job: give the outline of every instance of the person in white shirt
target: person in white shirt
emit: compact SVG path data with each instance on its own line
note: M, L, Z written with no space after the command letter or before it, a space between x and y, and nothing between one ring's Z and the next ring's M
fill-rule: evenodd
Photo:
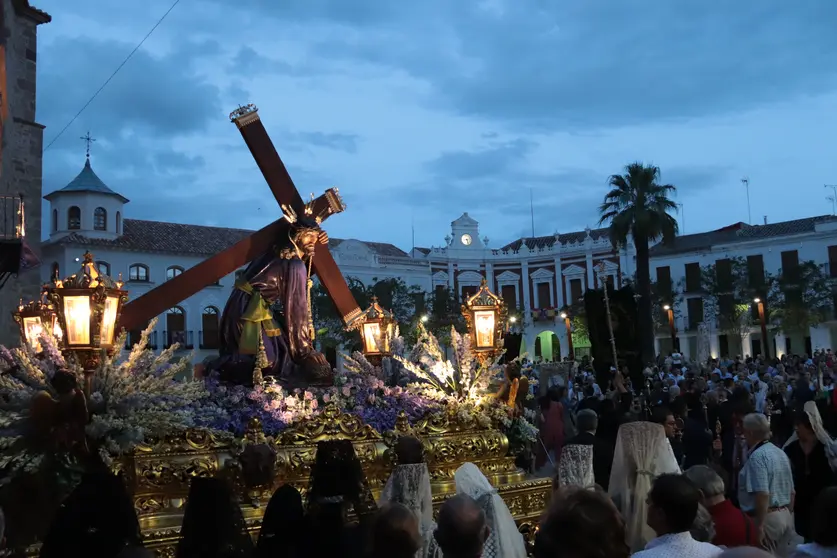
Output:
M700 497L700 491L689 479L681 475L666 474L656 478L648 495L647 524L658 536L649 542L643 550L634 554L634 558L715 558L724 551L720 548L709 543L696 541L690 532L698 513Z

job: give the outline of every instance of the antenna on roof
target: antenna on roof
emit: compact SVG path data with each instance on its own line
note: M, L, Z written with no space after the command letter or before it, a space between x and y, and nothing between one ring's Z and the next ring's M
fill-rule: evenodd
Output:
M747 200L748 216L748 220L747 224L750 225L752 224L751 211L750 205L749 186L749 180L747 176L741 179L742 186L743 184L746 190Z
M412 255L414 251L416 246L415 241L415 235L414 216L414 212L411 212L411 218L412 240L412 246L411 255Z
M833 196L828 196L827 198L832 204L832 214L837 216L837 185L825 184L824 187L827 188L831 188L833 192Z
M534 212L533 197L533 191L531 187L530 189L530 204L531 218L532 238L536 237L535 236Z

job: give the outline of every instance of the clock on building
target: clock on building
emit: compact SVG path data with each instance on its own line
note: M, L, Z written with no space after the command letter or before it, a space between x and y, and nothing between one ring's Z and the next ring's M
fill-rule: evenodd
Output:
M472 240L472 237L468 234L463 234L461 237L461 241L463 245L467 246L471 244Z

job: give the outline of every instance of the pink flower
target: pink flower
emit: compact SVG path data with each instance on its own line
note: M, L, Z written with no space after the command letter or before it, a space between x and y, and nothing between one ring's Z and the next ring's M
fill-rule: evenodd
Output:
M323 399L324 403L328 403L330 400L330 395L327 393L323 395ZM316 404L316 401L315 402Z
M304 394L304 399L308 401L313 400L314 398L313 394L309 391L305 391Z
M348 386L344 386L341 391L342 391L342 393L345 397L349 397L351 395L351 391L349 387Z
M311 409L314 410L318 408L318 401L315 399L311 401Z
M279 409L281 406L281 401L278 399L273 399L270 404L273 409Z

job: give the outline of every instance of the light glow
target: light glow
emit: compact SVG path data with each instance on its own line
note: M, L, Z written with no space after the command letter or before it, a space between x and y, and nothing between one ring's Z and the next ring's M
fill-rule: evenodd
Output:
M42 349L40 341L40 337L44 330L40 317L28 317L23 319L23 323L26 340L35 352L40 352Z
M566 312L562 312L561 311L560 316L562 319L566 319L568 318L568 314Z
M366 353L373 354L381 352L380 350L382 333L380 323L377 322L363 323L363 339Z
M104 347L108 347L112 345L115 331L117 312L119 302L119 298L115 296L110 296L106 298L100 331L101 345Z
M509 319L510 323L516 323L517 319L516 316L511 316Z
M495 318L495 313L490 310L482 310L474 312L474 320L476 336L476 348L494 348Z
M754 303L758 304L759 303L761 302L760 298L756 297L758 298L754 298Z
M68 296L64 297L64 312L67 328L66 337L68 345L89 345L91 341L90 328L90 319L91 315L90 304L90 297L86 296Z
M669 311L671 308L671 306L669 305L664 305L663 308L665 311Z
M421 322L424 323L428 322L429 318L427 315L422 315L420 319Z

